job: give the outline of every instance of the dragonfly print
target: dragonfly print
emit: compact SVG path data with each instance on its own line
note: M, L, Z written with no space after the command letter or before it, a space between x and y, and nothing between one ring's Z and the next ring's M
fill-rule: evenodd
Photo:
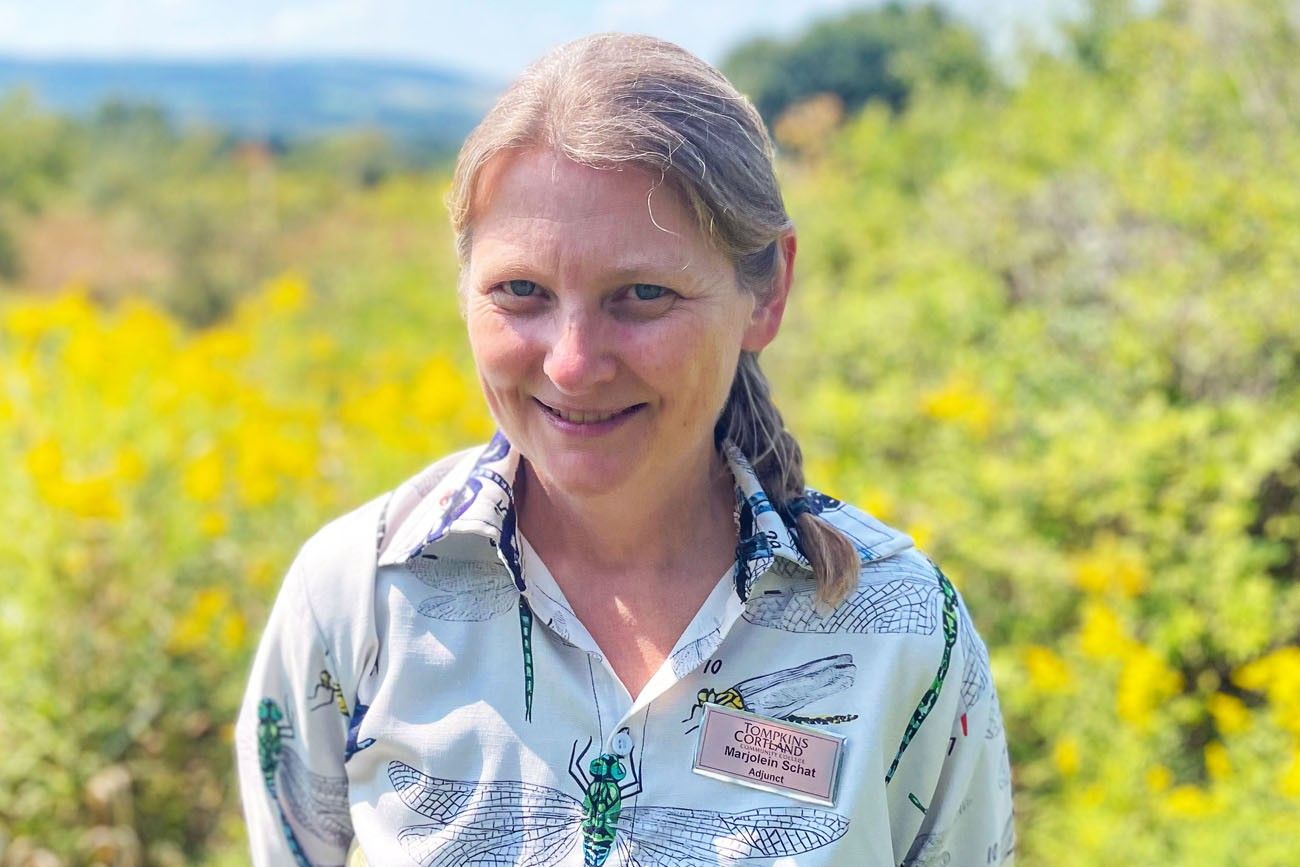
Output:
M934 602L938 587L932 574L906 564L889 560L863 566L860 588L830 612L824 612L816 606L816 585L794 589L773 589L749 600L743 616L746 621L757 626L803 633L883 633L932 634L938 625Z
M423 615L437 620L471 622L485 621L515 609L519 620L524 692L525 718L530 722L535 682L532 642L533 614L522 594L526 587L517 533L517 516L511 483L489 465L501 461L508 455L510 446L504 436L498 433L480 455L465 482L453 495L438 525L406 562L408 570L435 592L420 603L417 610ZM498 539L493 543L499 552L501 563L474 561L447 561L424 551L424 546L446 534L455 520L463 516L484 490L485 481L494 485L500 492L491 511L493 525L498 532Z
M287 816L291 814L297 827L336 847L346 848L353 837L346 778L320 775L311 771L286 741L294 739L294 728L291 720L273 699L263 697L258 708L258 746L259 762L265 786L275 806L290 849L299 867L312 867L303 847ZM287 815L284 806L287 802L289 810Z
M932 564L943 598L942 614L944 645L937 670L930 686L922 696L907 725L892 763L885 776L886 786L891 781L907 748L936 704L950 665L952 652L958 638L958 600L955 588L937 566Z
M944 848L945 836L931 833L917 835L902 863L902 867L946 867L952 862L952 854Z
M581 841L584 867L603 867L613 854L621 867L710 867L807 853L838 840L847 831L849 820L831 811L791 807L760 808L736 813L658 806L628 806L625 801L641 793L641 773L630 754L627 765L616 755L604 752L582 766L592 741L579 754L574 742L568 773L583 795L579 798L558 789L516 781L482 782L431 777L402 762L390 762L389 778L402 802L432 822L403 828L398 836L408 855L423 867L512 864L521 867L545 867L562 862Z
M437 525L427 534L425 540L408 555L414 557L427 545L443 537L457 519L461 518L477 500L484 490L484 481L491 481L502 490L509 505L509 511L513 512L513 501L510 485L497 473L487 465L503 460L509 453L510 443L499 431L479 455L464 482L451 493Z
M435 592L420 603L417 609L421 615L437 620L478 622L488 620L513 610L517 605L518 592L512 578L500 563L480 561L460 561L444 559L431 554L425 554L407 561L406 568L420 581Z
M407 570L435 592L417 605L419 613L434 620L472 622L486 621L515 609L519 617L523 667L526 719L530 721L535 680L534 676L532 640L533 614L515 581L501 564L493 562L447 560L427 552L405 562Z
M830 612L821 612L815 604L815 587L772 590L750 600L742 617L753 625L804 633L888 633L931 634L942 624L944 644L936 674L913 713L885 779L890 782L907 748L936 703L950 665L952 652L958 638L959 608L956 591L941 570L927 558L928 569L893 558L863 565L863 578L857 591ZM978 666L967 668L970 679L970 693L980 689ZM943 597L938 613L934 602L936 595Z
M989 687L989 666L986 648L978 638L968 612L963 604L959 607L960 627L960 636L964 658L961 695L964 709L969 710L973 708Z
M316 701L317 697L324 692L324 697L319 703L309 707L313 711L333 704L345 718L349 715L342 688L327 669L322 669L319 675L318 680L308 697L308 701Z
M712 655L722 641L721 625L717 624L710 631L677 649L672 654L670 658L670 664L677 679L682 679L697 668Z
M701 689L685 723L694 719L696 711L711 703L791 722L814 725L843 723L857 719L858 714L831 714L801 715L796 713L808 705L852 687L856 672L851 654L840 654L810 661L801 665L750 678L721 691L708 688ZM698 724L688 729L688 733L698 728Z
M755 580L771 566L774 559L773 540L756 521L757 515L773 510L764 494L759 493L739 504L737 513L738 539L733 577L733 582L739 597L745 600Z

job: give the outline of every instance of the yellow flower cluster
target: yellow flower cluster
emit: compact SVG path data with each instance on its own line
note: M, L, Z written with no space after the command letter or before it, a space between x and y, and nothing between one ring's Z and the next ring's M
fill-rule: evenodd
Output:
M993 424L995 412L993 399L982 389L973 375L966 371L959 370L950 376L944 384L923 394L921 398L921 408L923 413L937 420L950 423L978 438L987 436Z
M1277 787L1281 794L1300 800L1300 647L1288 646L1279 649L1238 669L1233 675L1233 682L1243 689L1263 694L1271 707L1274 724L1290 735L1292 745L1291 759L1278 778Z
M246 633L246 622L244 616L233 608L231 593L226 587L206 588L197 593L190 607L174 623L167 645L169 651L176 654L199 652L210 648L212 641L221 649L230 652L239 650L244 644Z
M1078 635L1078 646L1085 657L1100 661L1114 661L1120 665L1115 697L1117 717L1141 730L1149 729L1156 710L1164 700L1178 694L1182 687L1182 678L1166 664L1161 655L1132 637L1124 626L1118 613L1102 601L1092 600L1085 605Z
M1135 597L1146 589L1148 577L1145 565L1139 553L1131 547L1122 545L1113 534L1104 534L1093 547L1075 558L1073 564L1073 578L1076 585L1089 594L1102 595L1114 593L1126 597Z
M75 287L49 301L25 300L9 304L0 317L0 407L34 495L46 506L78 518L119 522L141 507L146 480L150 496L178 495L193 506L193 524L209 539L227 534L240 511L264 508L290 498L327 503L339 497L335 485L351 481L343 456L368 443L384 452L432 459L448 448L486 437L492 429L472 381L443 352L417 356L390 351L346 365L332 337L310 321L309 287L300 277L286 274L243 302L227 324L189 333L147 302L133 299L106 313Z

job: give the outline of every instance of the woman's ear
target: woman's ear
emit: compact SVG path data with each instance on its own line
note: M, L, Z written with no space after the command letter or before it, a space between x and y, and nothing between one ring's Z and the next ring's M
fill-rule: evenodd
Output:
M795 232L791 230L777 239L777 269L769 292L755 307L742 341L742 350L757 353L767 346L775 337L780 327L792 282L797 243Z

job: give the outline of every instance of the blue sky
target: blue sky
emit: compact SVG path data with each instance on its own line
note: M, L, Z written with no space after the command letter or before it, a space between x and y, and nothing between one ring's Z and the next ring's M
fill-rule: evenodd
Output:
M45 56L290 57L332 55L396 58L454 67L506 80L553 45L594 31L616 30L646 33L670 39L715 64L738 41L757 34L781 36L797 31L811 19L866 4L860 0L577 0L327 0L0 0L0 52ZM985 32L1001 54L1011 49L1019 29L1042 34L1053 18L1074 7L1078 0L945 0L944 5Z

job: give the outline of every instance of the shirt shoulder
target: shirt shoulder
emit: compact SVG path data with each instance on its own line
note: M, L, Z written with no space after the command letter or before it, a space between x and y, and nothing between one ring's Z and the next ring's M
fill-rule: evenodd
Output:
M410 504L418 504L455 466L464 453L456 453L433 463L400 485L329 521L305 541L291 565L286 583L297 583L321 641L344 671L361 672L377 645L377 632L374 616L374 589L379 557Z
M959 591L936 562L916 546L911 536L853 505L809 489L807 496L820 517L849 538L858 550L861 559L858 584L833 615L853 631L882 635L911 636L947 658L957 649L987 669L985 652Z
M808 488L805 495L810 506L817 516L833 526L853 542L864 564L889 558L906 551L915 549L913 539L907 534L887 524L857 506Z

